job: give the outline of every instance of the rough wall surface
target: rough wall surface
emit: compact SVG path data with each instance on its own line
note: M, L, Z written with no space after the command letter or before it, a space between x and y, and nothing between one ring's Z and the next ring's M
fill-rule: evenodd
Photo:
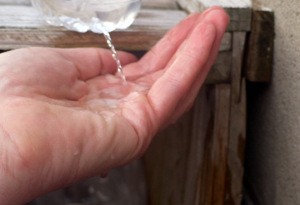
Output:
M296 205L300 204L300 0L254 0L255 6L263 6L271 8L275 13L276 28L275 55L274 69L272 82L270 86L264 86L250 87L249 91L249 122L246 164L246 190L250 199L246 204L265 205Z

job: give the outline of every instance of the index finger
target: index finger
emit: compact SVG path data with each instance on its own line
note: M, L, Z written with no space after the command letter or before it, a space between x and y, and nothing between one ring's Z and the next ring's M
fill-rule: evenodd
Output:
M117 65L114 59L113 59L111 51L106 49L96 48L77 48L73 49L57 49L58 52L65 58L71 62L75 65L80 74L80 80L88 80L99 75L109 73L115 73L117 70ZM127 52L122 51L118 51L117 54L119 59L124 66L137 60L134 55Z

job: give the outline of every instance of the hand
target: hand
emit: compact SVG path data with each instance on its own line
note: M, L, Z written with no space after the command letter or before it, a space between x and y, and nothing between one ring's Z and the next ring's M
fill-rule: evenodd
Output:
M220 43L228 22L228 17L221 8L212 8L204 13L191 15L171 30L139 61L131 54L123 52L117 53L124 67L124 71L128 81L125 85L120 78L113 75L117 69L109 50L91 48L73 49L35 48L22 49L0 54L0 201L4 204L18 204L23 203L52 190L65 186L81 179L105 173L114 167L122 165L139 156L145 151L157 131L177 119L190 108L217 54Z

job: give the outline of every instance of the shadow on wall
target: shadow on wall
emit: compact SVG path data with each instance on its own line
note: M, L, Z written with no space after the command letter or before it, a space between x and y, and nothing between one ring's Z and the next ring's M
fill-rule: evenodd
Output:
M247 135L245 153L245 162L244 185L244 192L243 205L266 205L266 201L268 201L268 204L276 204L276 191L277 193L275 181L271 179L276 179L275 171L266 173L266 169L264 169L264 165L267 165L268 161L263 161L265 160L264 156L265 150L273 149L265 146L269 144L263 142L264 138L262 133L261 128L262 123L267 123L266 116L257 115L265 112L261 111L264 107L262 102L266 97L270 91L271 87L271 84L257 83L247 83L247 104ZM266 184L268 187L268 193L265 192L265 188ZM270 196L275 196L271 198L265 199ZM269 176L267 177L261 177L263 176Z

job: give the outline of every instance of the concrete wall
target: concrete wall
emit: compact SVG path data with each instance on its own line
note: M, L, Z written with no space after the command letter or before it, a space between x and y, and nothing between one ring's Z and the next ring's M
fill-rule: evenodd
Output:
M255 5L262 5L273 9L275 13L276 23L275 57L273 79L271 85L249 86L249 125L246 158L246 169L245 180L248 204L261 205L300 205L300 0L254 0Z

